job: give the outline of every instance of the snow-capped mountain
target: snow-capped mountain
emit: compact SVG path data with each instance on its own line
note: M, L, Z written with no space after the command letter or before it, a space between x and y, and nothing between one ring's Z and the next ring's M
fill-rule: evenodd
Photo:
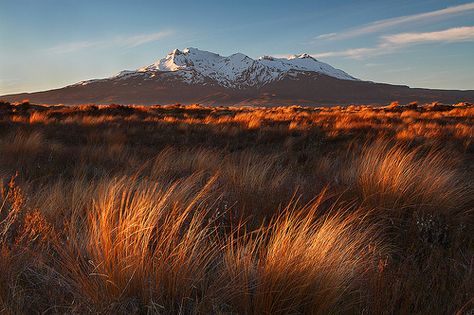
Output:
M29 99L32 103L55 104L82 104L86 103L107 104L113 103L124 104L173 104L178 103L187 104L198 103L208 105L283 105L386 104L392 101L409 102L413 101L426 102L438 101L450 103L463 101L474 102L474 91L455 91L415 89L400 85L391 85L358 80L345 72L313 58L307 54L294 55L288 58L278 58L266 56L254 60L244 54L238 53L225 57L214 53L193 48L187 48L181 51L176 48L166 56L152 64L132 71L126 70L108 78L83 81L61 88L47 91L0 96L0 99L14 102Z
M176 48L166 56L152 64L133 71L122 71L113 78L128 78L134 76L141 76L145 78L154 78L159 73L164 73L179 78L184 82L191 84L205 84L214 83L229 88L241 89L251 87L260 87L270 82L277 81L286 76L293 76L303 72L311 72L345 80L357 80L343 71L315 59L307 54L294 55L288 58L277 58L265 56L255 60L241 53L236 53L224 58L218 54L193 48L187 48L181 51ZM97 81L92 80L78 83L84 85Z

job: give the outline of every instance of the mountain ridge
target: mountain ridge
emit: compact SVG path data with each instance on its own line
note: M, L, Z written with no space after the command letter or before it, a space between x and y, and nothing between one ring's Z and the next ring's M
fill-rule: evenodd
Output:
M125 70L109 78L86 80L61 88L40 92L5 95L0 97L8 101L20 101L26 98L33 102L48 104L80 104L89 103L104 104L111 103L152 105L150 104L199 103L206 105L266 105L270 106L299 104L308 105L382 104L393 101L408 102L414 101L425 102L437 101L451 103L465 101L474 103L474 91L416 89L401 85L392 85L361 80L316 59L307 54L294 55L287 58L279 58L268 56L253 59L241 53L236 53L226 57L214 53L193 48L187 48L181 51L177 49L151 64L134 70Z
M186 48L183 50L175 49L166 56L149 65L133 70L122 71L107 79L120 79L132 76L155 77L157 73L166 72L178 76L185 82L191 84L203 84L208 79L213 80L223 87L240 89L250 87L260 87L270 82L278 80L283 76L289 74L295 74L299 72L314 72L345 80L358 80L344 72L318 60L305 53L284 58L279 58L268 56L264 56L257 59L253 59L243 53L234 53L228 57L195 48ZM72 85L84 85L98 81L94 79L80 82Z

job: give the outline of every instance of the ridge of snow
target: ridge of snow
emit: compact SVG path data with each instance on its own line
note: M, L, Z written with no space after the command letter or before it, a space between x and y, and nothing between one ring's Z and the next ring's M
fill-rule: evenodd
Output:
M358 80L341 70L337 69L306 54L293 55L287 58L279 58L268 56L264 56L255 60L241 53L236 53L226 57L215 53L194 48L187 48L182 50L176 49L169 53L163 58L150 65L132 71L124 70L112 78L124 79L133 76L141 75L152 78L159 72L172 74L189 84L196 83L203 83L208 80L214 81L223 86L233 88L240 88L260 86L270 82L278 80L289 74L293 77L298 73L305 72L313 72L344 80ZM84 85L92 81L84 81L77 84Z

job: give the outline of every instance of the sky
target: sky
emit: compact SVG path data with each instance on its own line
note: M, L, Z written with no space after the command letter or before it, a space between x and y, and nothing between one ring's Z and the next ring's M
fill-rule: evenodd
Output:
M0 95L12 93L39 91L62 87L83 80L108 77L126 69L132 70L152 63L176 48L193 47L218 53L224 56L239 52L255 58L265 55L284 57L294 54L307 53L360 79L419 87L450 89L474 89L474 2L465 1L409 0L386 1L382 0L326 1L312 0L286 1L272 0L168 1L135 0L0 0Z

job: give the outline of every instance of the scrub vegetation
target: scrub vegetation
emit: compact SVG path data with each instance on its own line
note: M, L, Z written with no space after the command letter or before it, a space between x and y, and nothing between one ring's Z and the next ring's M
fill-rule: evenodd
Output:
M264 108L183 106L122 106L118 105L44 106L23 102L18 104L0 103L0 313L219 314L470 314L474 308L474 105L468 103L419 105L415 103L401 106L396 103L383 107L359 106L314 108L297 106Z

